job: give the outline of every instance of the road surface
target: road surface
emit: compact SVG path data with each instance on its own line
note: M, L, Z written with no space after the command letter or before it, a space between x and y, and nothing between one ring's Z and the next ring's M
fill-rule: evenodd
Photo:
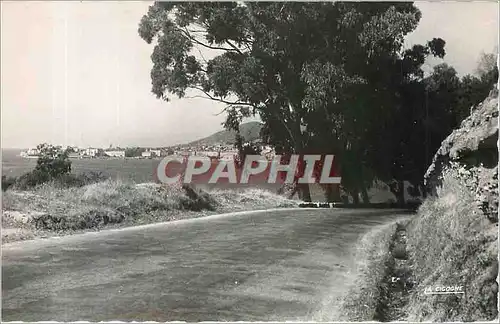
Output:
M353 250L361 236L376 227L406 216L400 212L382 210L310 209L290 209L217 216L65 237L8 244L3 246L2 273L2 321L41 321L48 320L67 321L86 320L91 321L130 320L145 321L236 321L240 320L255 321L318 320L319 313L323 321L334 315L333 307L345 292L356 271L356 259Z

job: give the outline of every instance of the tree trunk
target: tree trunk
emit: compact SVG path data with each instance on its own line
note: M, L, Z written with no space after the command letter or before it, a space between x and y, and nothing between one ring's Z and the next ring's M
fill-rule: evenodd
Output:
M353 203L354 205L358 205L359 203L359 192L357 189L351 192L351 194L353 199Z
M340 190L340 186L337 184L326 184L324 188L326 201L330 203L331 202L341 202Z
M397 184L397 190L395 194L396 194L397 203L400 204L404 204L405 202L404 195L405 197L404 186L404 182L402 181L398 181Z
M396 182L390 185L390 189L393 194L395 195L397 203L400 204L404 204L405 202L404 195L405 197L404 186L404 182L399 180L396 181Z
M404 204L405 202L405 188L404 181L400 181L399 186L400 187L399 194L400 192L399 200L401 204Z
M303 135L300 129L300 121L301 120L297 119L295 127L296 134L295 143L295 154L299 154L300 157L304 153L304 148ZM300 199L306 202L312 202L311 197L309 184L300 184L296 182L296 188L298 189ZM301 170L299 170L299 174L303 173L305 167L304 165L300 165ZM299 179L294 180L297 181Z
M306 202L310 202L312 201L311 197L309 184L305 183L307 184L297 184L299 192L299 195L300 199Z
M288 199L293 199L293 198L298 191L298 190L297 186L294 186L293 190L291 192L288 196ZM299 191L299 195L300 197L300 193Z
M363 186L362 191L362 195L363 203L368 204L370 203L370 201L369 197L368 192L365 186Z

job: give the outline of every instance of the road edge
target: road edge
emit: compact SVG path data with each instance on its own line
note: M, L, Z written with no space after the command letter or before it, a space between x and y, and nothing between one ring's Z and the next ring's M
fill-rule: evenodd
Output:
M286 211L309 210L314 210L317 208L305 208L291 207L281 208L277 207L277 208L230 212L203 216L199 217L175 220L155 223L131 226L124 227L103 229L98 231L93 231L61 236L53 236L42 238L37 238L29 240L15 241L2 244L2 250L10 249L23 248L30 245L34 245L38 246L46 244L65 242L69 242L73 240L77 240L86 237L90 237L98 235L110 235L119 232L126 232L135 231L163 226L175 226L188 223L204 221L210 219L216 219L246 215L250 215L265 212Z

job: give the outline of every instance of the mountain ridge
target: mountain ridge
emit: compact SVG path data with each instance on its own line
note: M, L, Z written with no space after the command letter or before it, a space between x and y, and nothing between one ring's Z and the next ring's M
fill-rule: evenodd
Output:
M228 144L234 144L235 140L236 132L232 130L222 130L206 137L187 143L187 145L211 145L219 143ZM255 121L240 124L240 134L244 137L245 141L254 141L260 139L260 131L262 127L262 123Z

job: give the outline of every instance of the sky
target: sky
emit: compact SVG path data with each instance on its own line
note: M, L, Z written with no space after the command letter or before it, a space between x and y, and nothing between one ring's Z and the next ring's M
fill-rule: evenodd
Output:
M219 114L225 106L205 99L174 99L168 103L158 99L152 94L150 77L152 45L146 43L137 35L138 24L151 2L128 1L124 2L1 1L1 96L2 148L28 148L45 141L53 144L102 147L115 146L164 146L188 142L221 130L224 116ZM455 67L459 74L473 73L481 52L498 51L499 2L484 2L415 2L423 13L419 26L406 40L408 46L415 43L423 43L435 37L442 37L446 42L446 62ZM428 63L428 67L440 62L435 60Z

